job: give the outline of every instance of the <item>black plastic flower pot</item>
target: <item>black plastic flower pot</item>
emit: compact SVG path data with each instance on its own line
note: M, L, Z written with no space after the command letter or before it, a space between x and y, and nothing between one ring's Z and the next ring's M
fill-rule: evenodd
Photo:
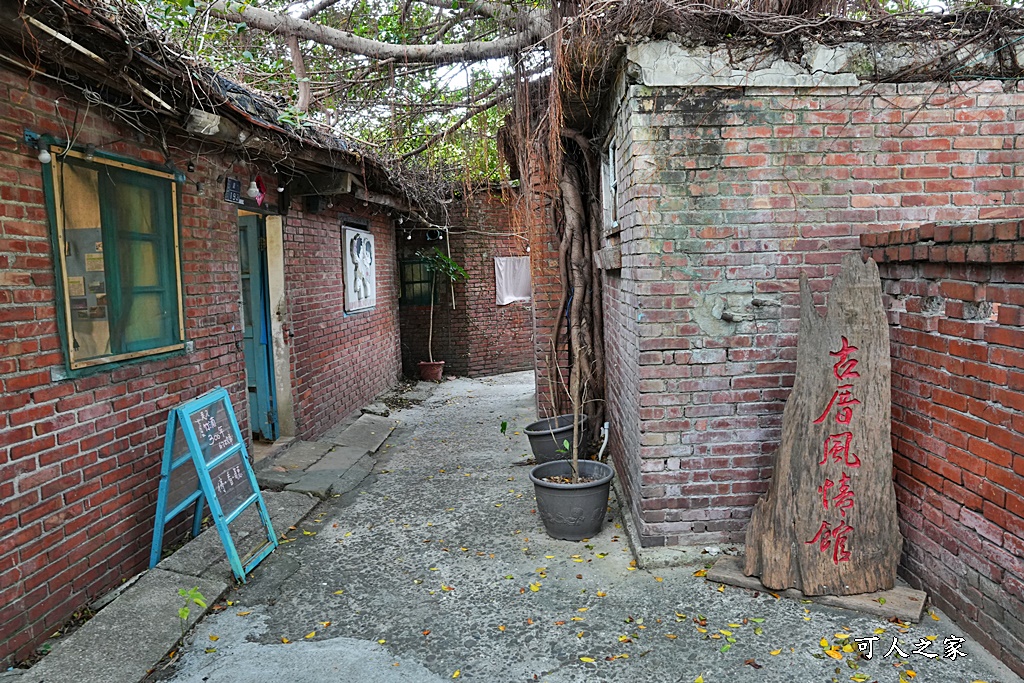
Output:
M529 474L534 484L537 502L537 509L546 530L550 536L557 539L577 541L592 537L601 531L607 509L610 486L614 471L611 466L597 461L579 460L578 465L580 478L590 480L577 484L543 481L548 477L572 478L572 463L568 460L557 460L535 466Z
M525 426L524 431L528 438L535 460L538 464L570 458L571 454L564 446L564 441L573 442L573 414L566 414L550 418L543 419ZM588 419L584 413L580 415L581 436L580 443L585 444L589 442Z

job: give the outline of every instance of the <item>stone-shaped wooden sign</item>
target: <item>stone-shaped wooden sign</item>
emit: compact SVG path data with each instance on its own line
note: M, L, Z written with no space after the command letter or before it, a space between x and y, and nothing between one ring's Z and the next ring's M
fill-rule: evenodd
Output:
M890 344L877 267L873 260L863 263L857 254L845 256L839 276L833 282L825 319L816 312L806 277L801 278L801 313L795 383L784 410L782 439L768 492L756 503L746 535L745 575L758 576L765 587L775 590L795 588L807 595L849 595L893 588L902 544L892 478L890 366Z

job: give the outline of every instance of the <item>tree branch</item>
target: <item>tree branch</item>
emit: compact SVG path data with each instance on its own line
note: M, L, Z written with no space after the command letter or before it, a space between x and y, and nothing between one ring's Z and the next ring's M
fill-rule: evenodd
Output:
M305 65L299 43L298 37L293 34L288 36L287 42L291 57L293 68L298 86L298 95L296 105L296 109L300 112L304 113L308 110L311 98L310 84L308 79Z
M512 92L504 92L478 105L472 107L461 117L451 125L444 130L430 137L415 149L402 155L401 159L405 159L416 155L422 152L438 141L455 131L479 113L493 107L511 96Z
M348 52L376 59L392 58L409 63L453 64L502 57L534 45L548 32L546 22L535 15L529 17L525 30L510 36L487 41L474 41L437 45L412 44L408 45L391 44L360 37L350 32L319 25L313 22L253 7L241 7L227 0L217 0L210 5L210 12L223 20L244 23L251 28L312 41Z

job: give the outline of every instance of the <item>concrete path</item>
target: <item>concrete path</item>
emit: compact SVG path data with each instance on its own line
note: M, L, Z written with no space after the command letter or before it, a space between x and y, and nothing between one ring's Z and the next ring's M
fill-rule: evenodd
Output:
M534 681L726 682L860 681L966 683L1019 681L970 640L959 646L966 657L930 659L912 650L941 654L943 640L965 634L939 612L914 626L707 582L700 574L715 553L667 552L690 563L637 570L620 517L612 513L601 535L582 543L551 540L540 526L524 456L529 448L520 430L534 418L532 375L521 373L494 378L445 381L425 403L391 414L400 424L373 458L373 473L347 494L328 495L257 570L248 584L229 592L230 605L199 622L179 661L153 674L150 680L297 683L328 681L415 682L470 680L492 683ZM855 639L877 637L871 662L858 657ZM886 655L894 640L909 656ZM506 437L498 432L502 420L510 422Z

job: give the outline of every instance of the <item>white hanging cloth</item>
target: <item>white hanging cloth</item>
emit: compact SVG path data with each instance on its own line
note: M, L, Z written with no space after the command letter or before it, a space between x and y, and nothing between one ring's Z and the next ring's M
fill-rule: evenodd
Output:
M530 260L528 256L520 257L495 257L496 305L505 305L519 301L527 302L531 300Z

